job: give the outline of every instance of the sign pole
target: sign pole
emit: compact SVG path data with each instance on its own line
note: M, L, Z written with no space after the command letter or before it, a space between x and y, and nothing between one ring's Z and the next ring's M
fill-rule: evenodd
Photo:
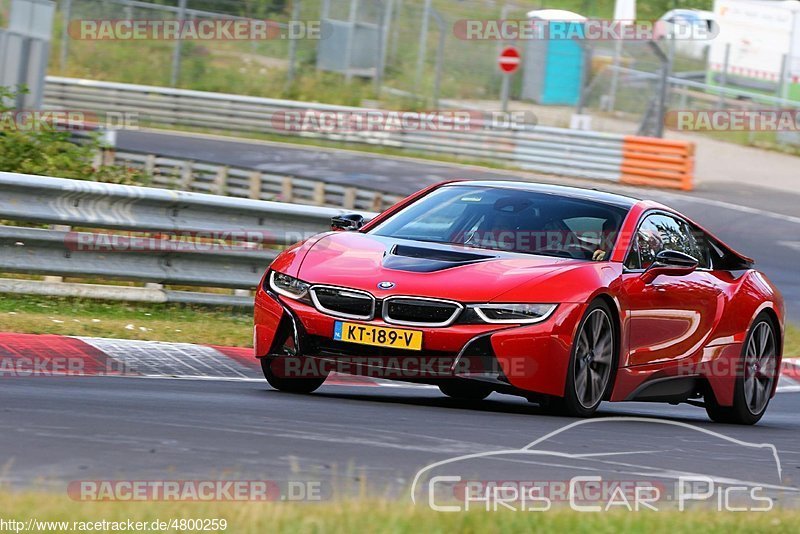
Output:
M519 68L520 62L520 53L514 46L506 46L500 53L498 60L498 65L502 75L501 95L502 109L504 113L508 111L508 104L510 89L510 82L512 74Z
M508 110L508 105L510 84L510 80L511 74L507 73L503 73L502 75L501 96L502 106L502 110L505 114Z

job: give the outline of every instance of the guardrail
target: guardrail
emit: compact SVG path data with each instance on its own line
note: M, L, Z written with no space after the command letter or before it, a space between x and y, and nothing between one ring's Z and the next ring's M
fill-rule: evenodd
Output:
M283 246L327 229L331 217L346 210L221 196L197 193L0 172L0 218L15 223L33 223L55 225L52 229L0 225L0 272L108 279L199 287L249 290L254 288L264 270ZM179 292L148 288L115 288L112 293L142 289L140 300L162 300L216 304L252 305L251 297L198 292ZM0 288L20 292L43 292L30 281L0 280ZM72 293L89 295L85 283ZM56 287L49 290L51 294L65 294L65 289Z
M398 201L403 197L382 192L330 183L297 175L275 174L248 168L227 166L208 162L193 161L148 154L112 150L106 152L102 158L105 162L141 169L153 177L152 185L160 188L175 189L258 200L277 200L282 202L322 206L340 207L345 209L381 212Z
M45 104L51 108L84 110L98 112L137 113L143 122L164 126L184 126L227 131L252 132L305 137L389 147L417 152L443 154L496 162L538 172L616 182L623 181L623 159L636 160L636 155L624 154L625 135L528 125L499 126L478 121L473 129L440 131L425 129L370 130L346 132L340 131L297 131L281 126L280 114L289 111L325 111L367 113L370 109L169 88L48 76L45 93ZM671 181L641 179L637 183L662 187L691 188L691 173L677 185ZM657 144L652 149L657 156Z

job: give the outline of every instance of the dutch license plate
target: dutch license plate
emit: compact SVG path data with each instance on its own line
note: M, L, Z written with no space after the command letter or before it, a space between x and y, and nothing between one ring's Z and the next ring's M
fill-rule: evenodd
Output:
M414 350L422 350L422 332L420 331L392 328L337 321L335 323L333 339L360 344Z

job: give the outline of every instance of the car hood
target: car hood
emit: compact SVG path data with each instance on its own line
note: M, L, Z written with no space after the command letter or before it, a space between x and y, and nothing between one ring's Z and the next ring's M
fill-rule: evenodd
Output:
M469 302L487 302L524 284L557 271L565 271L588 263L586 261L520 253L514 253L391 238L353 232L334 232L320 239L309 249L301 264L298 277L310 283L336 285L365 290L381 298L391 295L407 295L433 297ZM391 288L382 289L377 286L382 282L394 283Z

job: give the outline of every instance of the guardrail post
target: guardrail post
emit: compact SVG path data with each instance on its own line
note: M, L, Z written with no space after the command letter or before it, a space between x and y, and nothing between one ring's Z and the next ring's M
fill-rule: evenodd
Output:
M282 179L282 186L281 201L290 203L293 202L293 184L291 176L287 176Z
M371 211L381 212L383 203L383 195L376 192L373 198L372 202Z
M102 165L103 158L102 151L103 150L97 150L94 154L92 159L92 163L91 165L94 170L98 170Z
M43 277L43 281L51 283L63 283L64 279L62 276L57 276L47 275ZM71 226L67 225L62 225L57 224L48 226L53 230L67 232L71 231Z
M102 166L113 166L115 163L115 157L116 151L112 148L103 148L102 151Z
M214 182L215 193L219 195L227 195L227 188L228 166L221 166L217 171Z
M156 164L156 155L152 154L148 154L145 159L145 168L144 166L145 171L149 176L153 176L155 174Z
M356 193L356 189L353 187L347 187L344 192L343 205L344 209L354 209L355 207Z
M325 204L325 182L317 182L314 187L313 200L314 204L321 206Z
M250 187L249 190L249 198L257 200L261 199L262 176L260 171L254 171L250 173L249 178Z
M193 161L185 161L182 166L181 173L181 179L180 184L182 190L189 191L191 185L193 181Z

